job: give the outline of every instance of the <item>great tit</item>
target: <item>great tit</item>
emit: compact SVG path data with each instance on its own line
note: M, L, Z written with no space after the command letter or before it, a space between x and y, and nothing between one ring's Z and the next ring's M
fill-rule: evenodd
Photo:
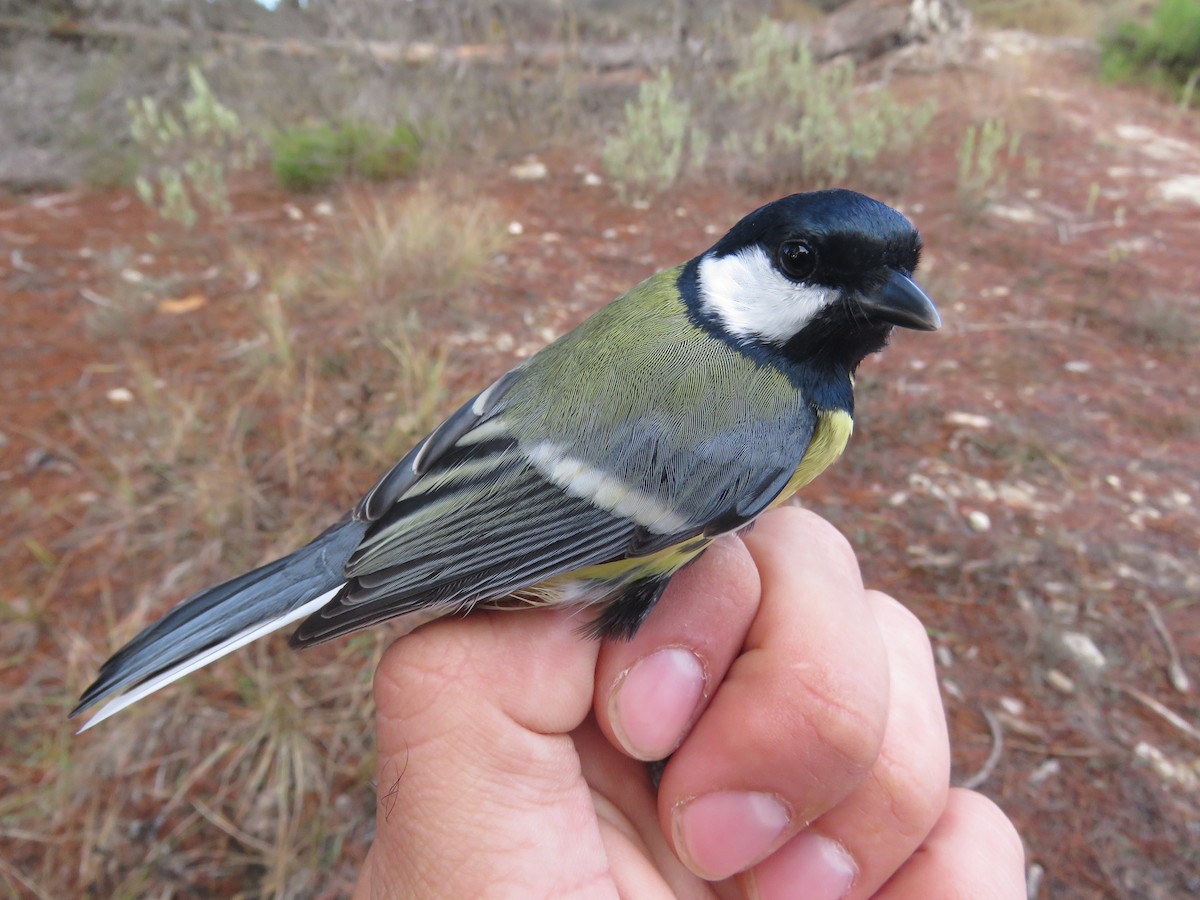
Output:
M738 530L809 482L841 454L852 430L854 372L864 357L883 348L894 327L935 331L942 322L934 305L912 279L922 246L919 234L902 214L875 200L849 190L829 190L783 197L750 213L708 250L682 265L655 274L477 394L381 477L347 516L292 554L187 598L107 660L71 715L128 688L93 716L87 728L150 693L264 635L302 619L291 646L310 646L388 619L396 619L403 634L433 619L474 610L565 604L588 608L586 632L602 638L634 635L675 573L721 535Z

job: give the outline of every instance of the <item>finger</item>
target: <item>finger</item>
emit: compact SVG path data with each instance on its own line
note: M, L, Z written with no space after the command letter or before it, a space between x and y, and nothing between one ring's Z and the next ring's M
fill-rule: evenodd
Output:
M1019 836L1011 821L991 800L973 791L957 788L951 790L945 811L921 848L876 895L881 900L922 900L926 898L946 896L976 898L980 900L1022 900L1026 897L1024 850Z
M604 642L597 662L595 712L600 728L613 744L638 760L664 759L676 748L693 721L704 711L714 686L720 683L740 648L759 604L760 586L757 570L743 541L730 534L715 541L696 562L677 574L647 621L631 640Z
M887 645L890 682L890 705L881 750L869 774L849 796L747 874L755 889L748 892L762 900L793 896L796 885L805 885L807 897L869 898L921 846L943 812L949 787L950 759L948 734L928 635L919 620L892 598L876 591L867 591L867 598Z
M548 897L572 886L553 883L569 866L546 866L547 857L571 863L577 877L605 877L607 864L592 805L568 732L585 718L591 703L595 644L578 640L576 619L554 611L479 615L427 626L390 646L375 676L378 739L377 832L359 889L376 877L387 885L387 895L468 896L494 889Z
M591 790L607 856L620 897L652 898L658 896L689 900L712 897L707 884L699 881L676 857L658 825L656 793L645 764L619 751L601 731L593 716L572 734L584 774Z
M763 517L745 541L761 577L761 601L743 648L706 709L667 766L660 789L659 818L676 851L694 872L708 879L724 878L758 862L852 791L869 770L879 750L886 722L888 687L886 652L862 585L857 563L845 539L831 525L803 510L785 507Z

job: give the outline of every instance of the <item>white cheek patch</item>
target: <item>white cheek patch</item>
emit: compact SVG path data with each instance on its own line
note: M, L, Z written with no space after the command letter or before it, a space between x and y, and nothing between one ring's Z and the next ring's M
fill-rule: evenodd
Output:
M837 301L837 292L830 288L793 282L777 270L762 246L750 246L734 254L718 257L707 255L700 260L698 270L701 308L719 321L734 336L759 339L768 343L782 344L794 336L822 310Z

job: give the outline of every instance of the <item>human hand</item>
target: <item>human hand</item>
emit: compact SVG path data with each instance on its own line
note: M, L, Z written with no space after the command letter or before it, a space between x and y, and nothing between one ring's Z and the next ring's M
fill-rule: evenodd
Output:
M847 541L815 515L787 506L762 517L751 533L721 538L694 564L678 574L642 629L630 642L594 642L578 637L578 619L563 611L483 613L430 625L392 644L375 675L378 742L377 833L356 889L356 897L748 897L1024 898L1023 851L1015 829L999 809L976 792L949 789L949 746L928 639L921 624L893 599L865 588ZM670 755L657 790L643 761Z

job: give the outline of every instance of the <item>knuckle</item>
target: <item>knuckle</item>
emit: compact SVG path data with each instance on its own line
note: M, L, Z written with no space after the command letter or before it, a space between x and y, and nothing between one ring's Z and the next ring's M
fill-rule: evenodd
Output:
M954 788L950 791L948 803L954 807L956 817L970 819L981 846L987 841L995 858L1008 857L1009 861L1024 868L1025 852L1022 840L1013 822L995 802L979 792L963 788Z
M454 628L428 628L406 636L392 643L383 654L375 673L374 689L378 698L386 700L378 705L387 707L397 717L406 717L418 714L440 702L440 698L460 680L464 667L470 663L465 641L459 640Z
M926 627L914 613L896 599L879 591L869 590L867 596L869 601L876 611L881 627L890 644L922 658L927 658L932 665L932 644Z
M857 557L849 540L837 527L818 515L805 509L792 506L780 508L779 514L790 526L805 532L804 539L808 542L818 544L822 551L823 556L834 562L858 568Z
M939 752L919 754L912 752L905 758L899 758L885 748L872 776L888 805L890 814L900 831L921 839L930 832L944 813L949 793L949 759Z
M865 772L873 766L882 747L886 728L886 704L881 700L888 692L872 690L860 680L848 681L829 672L820 672L815 677L809 672L802 677L801 689L807 699L798 709L801 718L801 726L815 736L817 746L832 760L840 760L849 771Z

